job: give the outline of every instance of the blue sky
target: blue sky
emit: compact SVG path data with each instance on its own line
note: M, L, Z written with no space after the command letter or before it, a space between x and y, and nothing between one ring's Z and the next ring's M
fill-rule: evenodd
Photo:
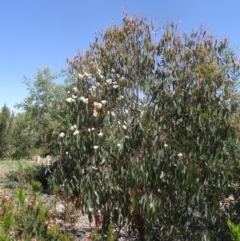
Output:
M230 45L234 48L240 47L240 33L239 29L240 21L240 0L234 0L225 1L221 0L88 0L90 1L73 0L0 0L0 29L1 33L0 50L0 108L6 103L11 110L14 110L14 104L22 101L27 97L28 93L25 85L22 83L24 75L31 78L36 74L38 68L50 66L54 72L67 67L66 58L74 58L78 50L83 50L88 48L90 42L93 41L95 32L106 29L113 22L120 25L122 18L122 10L124 10L131 16L138 14L143 14L150 19L155 21L156 25L162 25L164 21L181 21L180 29L189 30L193 28L197 28L202 24L207 25L218 38L229 37L230 41Z

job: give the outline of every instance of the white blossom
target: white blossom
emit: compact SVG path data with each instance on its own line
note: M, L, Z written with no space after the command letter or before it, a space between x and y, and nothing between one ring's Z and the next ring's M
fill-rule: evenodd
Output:
M87 104L88 102L88 98L86 98L82 96L79 98L79 99L85 103Z
M178 153L178 157L182 157L183 156L182 153Z
M106 100L103 100L101 101L102 105L106 105Z
M124 96L120 95L117 99L117 100L121 100L124 99Z
M88 132L92 131L90 130L92 129L88 128Z
M122 127L125 131L127 129L126 125L122 125Z
M95 149L95 150L99 148L99 147L95 145L95 146L92 147Z
M162 170L160 177L160 179L164 178L165 176L165 174Z
M94 111L93 114L94 117L97 117L98 113L97 111Z
M125 81L127 79L125 77L121 77L120 80L121 81Z
M115 73L115 69L112 68L111 71L113 73Z
M105 81L109 84L112 84L112 79L108 79Z
M154 205L152 201L149 206L150 208L151 209L152 209Z
M93 127L90 129L93 131L96 129Z
M73 91L76 92L78 91L77 87L73 87Z
M169 146L166 144L164 144L164 147L167 148Z
M72 94L72 98L75 99L78 97L74 95L73 96Z
M115 75L117 76L115 77L120 78L120 75L118 74Z
M96 87L99 87L100 85L100 83L98 82L96 82Z
M94 107L95 105L97 109L101 109L102 107L102 103L94 102Z
M116 89L118 88L118 85L113 85L113 88Z
M103 135L103 133L101 131L98 135L98 136L102 137Z
M92 86L91 88L90 86L90 91L93 92L97 91L96 90L96 86Z
M71 96L70 98L68 98L67 97L66 102L71 103L71 102L75 102L75 98L74 100Z
M230 194L228 197L229 200L234 200L234 198L233 194Z
M83 75L79 74L78 73L78 77L81 81L83 79Z
M66 134L62 132L58 135L61 137L64 137L65 135Z
M79 130L75 130L73 134L74 135L75 135L79 134Z
M77 127L77 125L74 125L70 127L71 132L72 131L76 129Z
M68 152L65 152L66 155L68 155Z
M119 143L118 142L117 147L121 147L121 144Z
M112 111L109 113L114 117L115 117L115 113Z
M90 74L86 72L84 72L83 77L91 78L91 74Z

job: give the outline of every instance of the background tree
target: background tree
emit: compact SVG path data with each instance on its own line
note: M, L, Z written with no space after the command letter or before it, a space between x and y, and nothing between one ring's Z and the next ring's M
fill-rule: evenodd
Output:
M32 120L29 118L31 117L26 114L28 113L18 113L14 118L12 130L12 145L14 149L14 153L12 154L12 158L17 159L26 158L30 158L34 155L41 154L36 149L36 145L38 138L38 133L32 129L31 128L31 124Z
M22 150L24 152L25 149L30 147L35 148L30 152L33 154L32 151L38 152L38 150L43 150L43 153L48 153L48 143L50 142L51 136L52 131L64 120L64 111L61 107L61 102L62 98L66 97L67 81L64 85L63 82L64 74L52 74L50 68L46 67L48 68L39 69L33 81L30 80L24 77L24 82L29 92L28 96L23 102L16 105L16 107L24 111L24 113L18 116L16 123L15 133L19 133L21 126L26 125L18 139L21 143L20 138L25 136L29 142L27 140L26 145ZM70 85L70 80L68 80L68 85ZM32 142L30 146L28 145ZM21 147L18 145L19 149Z
M12 127L14 115L7 106L5 103L1 110L0 115L0 158L9 158L14 150L13 151L11 143L12 139Z
M79 54L73 61L69 60L72 75L78 76L78 80L63 104L68 112L68 123L55 131L55 142L52 147L59 158L54 181L63 184L64 190L84 212L91 208L102 211L103 219L103 234L112 220L119 229L126 224L131 224L132 228L137 230L140 236L148 240L225 240L229 239L226 223L227 218L232 216L234 210L226 210L220 205L228 195L231 182L231 174L224 163L231 161L226 150L226 144L230 138L235 139L238 133L239 110L238 106L239 100L236 89L236 85L239 74L239 66L234 53L228 47L228 39L218 41L202 27L198 30L193 30L191 34L179 33L175 24L171 23L163 27L158 41L153 41L158 37L153 35L158 29L144 18L130 18L124 14L122 27L112 26L106 31L96 36L95 41L84 54Z

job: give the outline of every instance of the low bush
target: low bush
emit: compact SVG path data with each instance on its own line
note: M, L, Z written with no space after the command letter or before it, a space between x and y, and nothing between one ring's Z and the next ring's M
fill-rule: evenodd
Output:
M4 181L5 185L5 187L14 189L15 188L22 188L29 184L31 184L35 181L37 181L41 183L42 189L45 193L46 192L50 191L49 183L48 179L51 174L51 167L43 165L36 165L34 166L28 166L24 168L23 169L20 165L20 168L14 171L9 172L6 177Z
M227 223L230 230L230 234L231 234L232 241L240 241L240 225L236 225L229 220L228 221Z
M49 205L43 202L42 198L39 195L39 191L41 187L40 183L35 182L30 192L28 188L27 192L22 189L18 189L11 195L6 195L0 199L0 241L20 240L24 240L28 241L33 240L66 241L70 241L74 240L73 236L65 233L59 228L55 213L51 210Z

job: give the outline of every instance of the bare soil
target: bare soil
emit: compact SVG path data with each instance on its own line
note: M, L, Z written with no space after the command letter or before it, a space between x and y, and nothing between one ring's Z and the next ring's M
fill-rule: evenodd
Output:
M0 166L0 180L4 178L7 172L8 174L9 170L7 167Z

